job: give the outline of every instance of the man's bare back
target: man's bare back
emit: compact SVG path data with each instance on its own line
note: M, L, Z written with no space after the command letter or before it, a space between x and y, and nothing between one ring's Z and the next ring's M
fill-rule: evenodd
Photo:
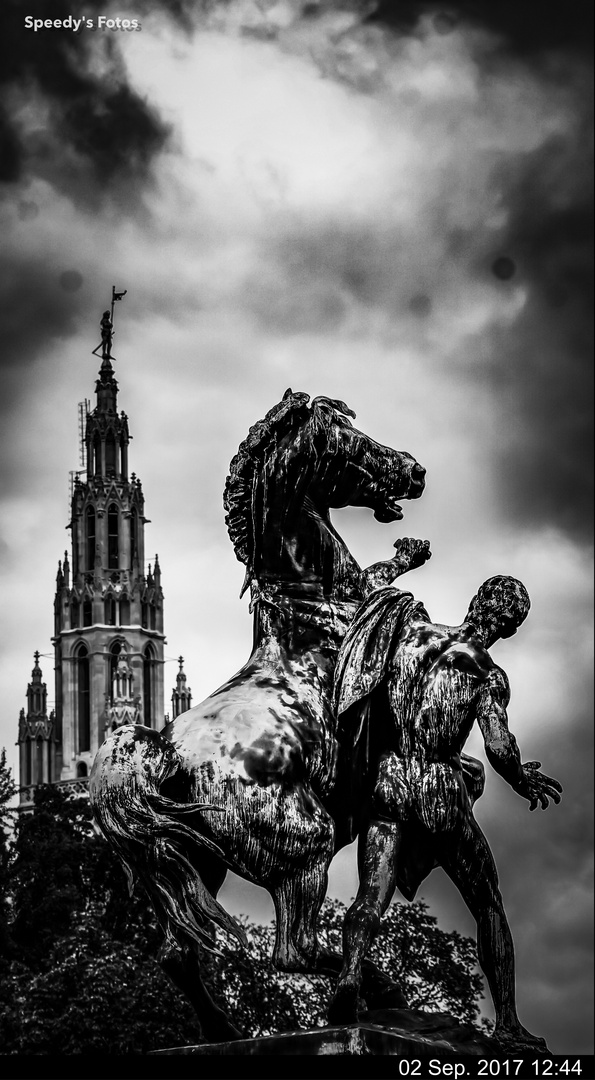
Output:
M391 731L386 731L386 748L379 755L367 823L359 835L360 889L346 917L344 933L344 964L330 1012L332 1022L352 1022L356 1016L361 963L398 884L409 900L432 865L441 865L455 883L477 921L479 958L490 987L496 1011L496 1032L501 1040L542 1048L546 1045L523 1028L516 1014L514 986L514 949L498 886L496 867L486 840L472 813L473 802L483 788L483 766L461 753L475 720L479 723L489 763L533 808L560 801L561 784L539 772L539 761L522 764L516 741L508 728L506 708L511 697L506 674L494 664L487 649L499 638L512 636L529 611L529 597L521 583L512 578L498 577L487 580L472 600L464 622L456 628L432 623L421 605L399 603L404 613L400 633L390 641L390 656L382 661L382 685L374 692L389 701L377 711L383 724L389 714ZM340 663L337 669L349 685L349 663ZM354 621L356 635L365 623L364 615ZM378 596L371 596L370 610L378 609ZM347 634L345 649L347 657L353 645ZM374 725L372 698L370 725Z

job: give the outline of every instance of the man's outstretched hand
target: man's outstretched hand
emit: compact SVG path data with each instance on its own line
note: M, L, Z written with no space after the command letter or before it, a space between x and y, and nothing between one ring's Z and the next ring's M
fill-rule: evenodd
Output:
M523 779L517 792L528 800L530 812L535 810L540 803L542 810L548 808L550 798L557 804L561 801L562 786L558 781L540 772L541 763L535 760L522 764Z
M396 540L393 545L396 550L393 560L402 564L404 568L401 572L419 567L431 558L430 543L428 540L421 540L407 537Z
M431 556L430 545L429 541L410 538L402 538L394 542L396 554L390 559L373 564L362 572L362 584L365 595L369 594L373 589L389 585L397 578L408 571L423 565Z

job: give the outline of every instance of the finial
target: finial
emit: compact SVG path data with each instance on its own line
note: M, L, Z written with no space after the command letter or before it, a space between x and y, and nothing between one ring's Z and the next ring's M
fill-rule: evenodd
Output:
M180 672L182 672L183 665L184 659L182 655L181 654L178 658L178 660Z

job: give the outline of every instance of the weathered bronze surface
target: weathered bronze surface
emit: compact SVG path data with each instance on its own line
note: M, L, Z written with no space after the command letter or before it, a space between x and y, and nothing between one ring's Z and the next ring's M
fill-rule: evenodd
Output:
M460 891L477 922L479 960L490 987L496 1014L495 1037L504 1049L546 1049L544 1041L531 1035L520 1023L516 1012L513 945L498 886L497 872L487 841L471 810L484 787L483 765L461 753L475 720L479 724L489 763L533 809L560 801L561 784L540 772L540 762L522 763L515 739L508 729L506 709L510 695L507 676L491 659L488 650L497 639L513 635L529 613L529 598L521 582L501 575L484 582L471 602L463 624L456 627L435 624L413 596L390 586L376 589L361 606L344 639L335 673L336 703L340 746L339 775L351 772L351 781L365 807L360 827L359 855L360 885L357 897L347 914L344 929L344 964L329 1014L333 1023L352 1023L357 1021L362 962L397 886L409 900L433 866L442 866Z
M283 970L339 973L341 956L321 953L316 938L316 919L326 891L328 866L337 847L353 839L359 823L350 770L342 780L337 774L336 718L332 705L332 680L338 649L358 605L372 586L386 583L430 557L427 541L398 541L396 556L363 572L330 522L329 509L350 505L371 507L377 520L390 523L403 517L397 500L419 498L424 488L424 469L410 456L374 442L351 425L352 412L341 402L287 391L282 401L254 426L233 460L224 497L229 532L238 557L246 566L244 589L250 588L254 618L254 648L247 665L205 701L180 715L160 733L140 726L122 726L99 749L90 780L90 796L97 822L130 871L143 879L168 938L164 966L195 1004L208 1040L239 1037L204 989L196 963L196 943L210 946L212 921L242 939L242 930L215 899L228 868L270 890L278 917L274 960ZM368 962L363 968L368 1004L404 1005L398 990Z

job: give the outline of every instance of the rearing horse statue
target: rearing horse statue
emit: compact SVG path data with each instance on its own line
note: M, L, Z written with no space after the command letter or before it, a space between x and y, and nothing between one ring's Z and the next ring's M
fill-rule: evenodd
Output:
M330 522L329 509L349 505L370 507L381 523L402 518L398 499L416 499L423 491L425 470L410 456L374 442L351 425L353 414L343 402L287 391L280 403L252 428L231 464L224 497L229 535L247 572L242 593L250 586L254 616L254 649L246 665L202 703L178 716L160 732L131 724L116 730L100 748L91 773L90 797L97 824L120 855L131 877L138 874L151 897L166 935L165 969L195 1003L207 1039L239 1037L201 983L196 945L212 946L212 922L243 940L243 930L215 899L228 869L267 889L273 898L277 923L273 961L283 970L338 973L342 958L321 954L316 937L316 920L327 889L327 870L338 845L354 839L355 810L336 799L336 721L332 709L332 677L338 650L355 610L372 584L385 583L428 558L427 545L407 540L394 558L363 572ZM386 989L386 981L369 965L370 985Z

